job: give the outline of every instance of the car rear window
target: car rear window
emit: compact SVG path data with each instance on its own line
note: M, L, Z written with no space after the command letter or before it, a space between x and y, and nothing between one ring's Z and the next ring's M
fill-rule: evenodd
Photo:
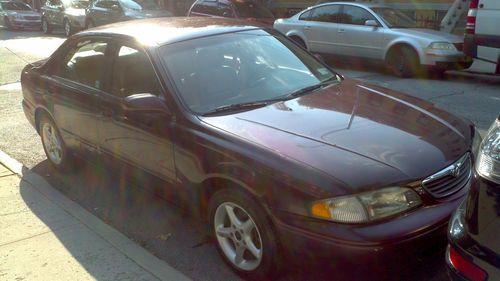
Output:
M244 18L271 18L275 17L273 15L268 9L261 5L257 3L249 2L234 2L235 9L239 17Z
M6 3L1 3L2 8L5 10L31 10L30 6L27 5L27 4L16 2L8 2Z

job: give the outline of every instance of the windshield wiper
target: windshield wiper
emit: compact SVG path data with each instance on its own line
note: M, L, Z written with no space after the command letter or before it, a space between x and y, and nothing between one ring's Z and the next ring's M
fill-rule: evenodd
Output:
M271 102L266 100L266 101L249 102L243 103L239 103L224 105L217 107L214 109L208 112L203 114L203 116L206 116L222 112L235 111L247 109L260 107L268 105Z
M337 79L333 79L333 77L317 84L305 87L292 92L280 98L282 100L290 99L293 98L301 96L312 92L316 90L327 86L339 82Z

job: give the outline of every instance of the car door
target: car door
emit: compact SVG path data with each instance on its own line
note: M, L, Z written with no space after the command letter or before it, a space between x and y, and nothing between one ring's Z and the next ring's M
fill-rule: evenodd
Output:
M303 31L307 39L309 51L327 54L336 54L337 35L338 25L338 16L340 11L341 5L331 4L333 5L325 5L311 10L311 14L309 15L305 25L303 25Z
M47 20L48 23L53 24L53 21L54 5L55 0L49 0L43 5L42 9L42 13L43 17Z
M133 44L118 44L114 50L114 60L112 64L111 78L107 94L101 95L100 106L102 117L99 128L102 149L113 156L142 169L152 174L171 182L175 180L172 136L170 132L170 123L172 119L166 112L144 112L127 110L125 98L135 94L148 93L163 98L163 89L152 64L145 50Z
M197 1L194 5L190 11L188 16L202 16L204 17L216 15L218 10L218 6L217 1L213 0L203 0L201 1Z
M337 33L338 47L338 53L342 55L367 58L376 59L382 59L382 43L384 35L384 29L378 21L369 11L362 7L350 5L344 5L342 10L341 19L341 24L338 25L339 28ZM375 20L379 25L379 27L367 26L365 24L367 20Z
M84 38L69 44L55 60L54 65L50 66L51 72L43 77L46 91L47 105L52 112L56 123L68 145L83 145L88 148L95 149L99 143L97 123L99 112L97 108L97 98L102 88L104 79L107 72L109 44L106 38Z

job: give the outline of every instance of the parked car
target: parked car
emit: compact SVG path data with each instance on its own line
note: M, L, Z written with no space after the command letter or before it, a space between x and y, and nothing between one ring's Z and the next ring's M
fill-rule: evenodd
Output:
M92 2L86 10L86 28L122 21L137 19L163 17L167 17L173 15L170 11L162 10L155 0L147 0L143 1L135 0L97 0Z
M451 213L456 209L477 179L471 176L474 139L478 136L473 124L438 108L429 102L381 87L342 77L319 60L274 29L233 19L192 17L136 20L112 24L81 32L69 38L50 58L27 65L22 72L23 108L27 118L39 133L49 162L63 172L74 164L74 154L89 155L88 151L96 151L164 180L154 191L163 197L186 206L206 220L221 256L239 274L261 280L267 279L279 270L280 256L323 261L342 270L349 266L369 268L371 264L409 261L425 248L435 251L446 248L446 230ZM449 178L448 171L452 168L456 177Z
M500 227L500 116L492 125L480 147L476 164L476 175L478 179L472 187L467 199L459 207L451 219L448 233L449 241L446 258L447 263L450 269L450 273L453 280L469 280L473 281L500 280L500 245L499 241Z
M192 5L187 14L188 17L197 16L213 16L235 18L252 21L257 21L265 24L272 25L275 19L271 11L257 1L249 0L197 0Z
M66 36L69 36L81 30L85 27L85 9L88 5L90 1L72 0L47 0L41 9L42 13L42 29L46 34L50 34L54 28L63 28Z
M419 71L421 66L430 67L442 72L447 70L468 68L472 63L472 59L462 54L463 38L447 33L428 29L416 28L416 21L399 11L379 4L361 4L349 2L337 2L323 4L311 7L287 19L277 19L273 27L293 39L305 48L313 52L337 56L345 56L376 60L385 62L397 76L408 77L414 75Z
M496 74L500 74L500 30L495 26L500 20L500 1L494 0L471 0L468 14L464 44L464 52L469 56L496 64Z
M39 13L34 10L28 5L22 2L18 1L0 1L0 19L5 27L10 30L18 29L31 28L40 28L41 24L41 18Z

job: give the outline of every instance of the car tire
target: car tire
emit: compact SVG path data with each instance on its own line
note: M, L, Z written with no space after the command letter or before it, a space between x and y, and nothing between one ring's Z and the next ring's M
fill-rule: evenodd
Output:
M210 199L208 211L211 232L215 242L217 250L227 264L238 274L246 279L253 280L266 280L278 274L281 262L279 256L278 245L277 238L273 230L272 224L262 208L252 197L241 191L232 189L224 189L215 193Z
M42 141L42 145L48 160L56 169L63 171L67 171L71 170L76 167L76 160L70 152L66 146L57 127L51 118L45 114L41 116L39 123L39 131Z
M420 66L418 55L415 50L410 47L406 46L394 47L389 53L387 60L387 64L391 72L395 75L402 78L406 78L415 76L419 72Z
M14 30L14 28L10 21L7 17L4 18L4 22L5 24L7 29L10 31Z
M69 20L68 19L64 19L63 23L63 27L66 37L68 37L74 34L74 29L71 24Z
M52 31L52 27L48 21L43 17L42 16L42 21L41 25L42 31L46 34L50 34Z
M95 24L92 19L88 19L90 20L87 20L85 24L85 28L88 29L95 27Z

